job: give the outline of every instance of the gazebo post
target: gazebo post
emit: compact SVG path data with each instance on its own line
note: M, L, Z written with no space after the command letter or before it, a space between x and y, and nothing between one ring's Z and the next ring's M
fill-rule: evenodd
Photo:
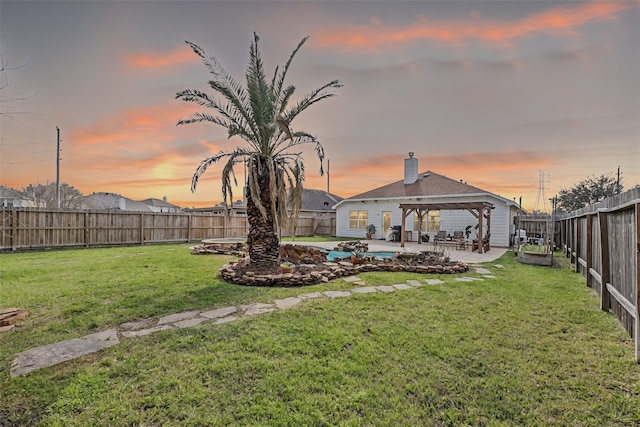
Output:
M406 210L404 207L402 210L401 230L401 245L399 246L404 247L405 245L405 234Z
M478 215L479 222L478 235L478 253L481 254L485 252L484 249L483 233L484 207L482 206L478 208L479 217Z

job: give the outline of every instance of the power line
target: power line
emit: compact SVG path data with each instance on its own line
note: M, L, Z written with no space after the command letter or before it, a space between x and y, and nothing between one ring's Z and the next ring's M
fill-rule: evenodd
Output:
M539 210L540 206L540 202L542 199L543 212L547 212L546 198L545 191L545 170L539 170L539 186L536 201L534 206L534 210Z

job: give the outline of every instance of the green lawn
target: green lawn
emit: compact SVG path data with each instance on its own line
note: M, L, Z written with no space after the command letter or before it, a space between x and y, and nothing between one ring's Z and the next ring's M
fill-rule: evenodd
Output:
M217 279L217 270L229 257L191 255L186 244L0 255L0 308L19 306L32 313L16 330L0 335L0 376L1 380L0 425L84 426L89 425L345 425L349 426L512 425L636 425L640 423L640 366L634 362L632 342L613 314L600 311L596 295L585 286L583 277L566 268L548 268L519 264L509 252L499 261L505 269L489 267L497 278L480 282L456 282L453 276L425 276L416 274L370 273L359 275L370 285L402 283L408 279L442 278L447 283L397 292L355 295L342 299L308 300L293 308L220 325L205 324L190 329L163 331L147 337L122 339L119 345L89 356L10 379L9 366L16 352L110 328L128 320L155 317L187 310L208 309L251 302L270 302L277 298L353 286L341 280L302 288L251 288L229 285Z

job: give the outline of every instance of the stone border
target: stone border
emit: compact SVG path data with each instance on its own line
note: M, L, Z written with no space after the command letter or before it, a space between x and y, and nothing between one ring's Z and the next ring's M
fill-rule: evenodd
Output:
M220 270L221 278L230 283L248 286L296 286L316 284L344 277L366 272L410 272L424 274L450 274L467 272L469 268L467 264L462 262L452 262L448 265L409 265L392 263L376 264L354 264L343 261L337 263L331 262L324 262L318 265L300 265L293 273L273 274L256 274L252 272L247 272L239 277L237 273L236 268L243 260L224 265Z

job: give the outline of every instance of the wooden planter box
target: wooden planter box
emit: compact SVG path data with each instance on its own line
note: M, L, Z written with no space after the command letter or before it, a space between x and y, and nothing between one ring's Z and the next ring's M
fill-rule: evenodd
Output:
M547 266L552 266L553 260L553 255L551 252L547 253L541 252L532 252L519 250L517 256L519 262L525 264Z

